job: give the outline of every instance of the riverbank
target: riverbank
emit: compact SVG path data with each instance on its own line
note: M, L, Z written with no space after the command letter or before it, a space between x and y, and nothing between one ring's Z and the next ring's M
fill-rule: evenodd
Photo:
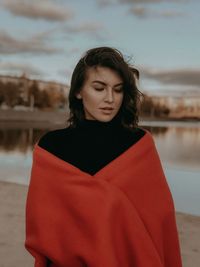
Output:
M14 110L10 109L6 110L0 110L0 122L26 122L30 123L43 122L55 124L62 124L66 122L66 119L68 115L68 110L67 108L64 110L32 110L34 111L28 110ZM141 121L154 123L155 121L160 123L168 121L177 123L178 122L187 122L200 123L200 118L196 119L192 118L183 118L169 117L165 118L149 117L141 117Z
M0 233L1 238L0 243L0 258L1 260L0 267L13 267L20 266L33 267L33 258L29 254L24 248L25 230L25 205L27 192L28 188L27 186L4 182L0 182ZM182 258L183 260L183 267L193 267L200 266L200 217L177 212L176 215L178 229L180 241Z
M22 110L0 110L0 121L1 123L12 122L17 122L21 123L22 122L26 123L43 122L54 124L61 124L65 122L67 114L67 110L42 110L44 111L38 110L31 111L29 110L24 111Z

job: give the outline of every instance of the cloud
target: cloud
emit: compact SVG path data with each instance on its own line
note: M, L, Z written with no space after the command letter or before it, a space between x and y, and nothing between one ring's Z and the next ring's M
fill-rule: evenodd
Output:
M97 0L97 2L98 6L102 8L114 5L115 4L119 1L117 0Z
M155 3L166 2L163 0L118 0L122 3L126 3L135 4L142 4Z
M148 4L165 3L183 3L189 1L187 0L97 0L97 4L102 7L105 7L110 5L114 5L118 3L125 4Z
M158 11L142 6L136 6L138 7L133 7L128 11L133 14L139 18L148 18L150 17L155 18L160 17L170 18L174 18L182 16L184 16L184 13L175 11L173 10Z
M49 21L64 21L69 20L72 16L73 18L73 13L70 9L65 6L56 4L55 2L52 2L48 0L38 1L39 0L34 1L22 0L7 0L3 2L3 4L4 8L11 13L16 16L20 16L32 19L41 19Z
M0 72L1 72L8 75L15 75L19 76L24 73L29 76L37 76L42 77L40 76L44 75L44 72L35 67L30 64L25 63L21 63L5 62L0 62Z
M102 25L101 25L97 23L84 23L84 24L73 26L67 26L66 29L70 32L76 33L79 32L86 32L93 33L101 29L102 29Z
M166 10L166 7L161 10L156 10L158 4L167 3L184 3L190 1L188 0L98 0L97 2L100 7L115 6L113 5L120 4L127 4L129 9L129 13L130 13L139 18L167 18L173 18L185 16L185 13L172 9Z
M6 32L1 30L0 33L0 44L1 42L0 49L0 53L3 54L16 54L20 53L43 54L51 54L56 53L60 51L61 50L47 45L45 42L45 33L43 37L42 38L42 34L38 34L26 40L17 39L13 37Z
M185 69L165 70L155 70L147 68L143 68L142 70L141 68L141 73L145 78L157 81L162 84L167 85L178 85L199 87L200 83L200 69Z
M72 48L67 51L68 55L70 54L71 55L75 54L80 53L81 49L76 47L74 47Z
M63 31L66 33L74 34L81 33L89 35L98 39L103 39L103 34L101 33L105 33L105 30L102 24L95 22L87 22L77 25L68 25L63 28Z
M186 2L186 0L119 0L119 2L123 3L138 4L149 4L160 3L165 2L167 3L172 2L170 3L178 2L176 3L182 2Z
M71 69L69 68L67 69L61 69L57 71L57 73L58 75L63 77L67 79L68 77L68 80L70 76L71 77L73 71L72 67Z

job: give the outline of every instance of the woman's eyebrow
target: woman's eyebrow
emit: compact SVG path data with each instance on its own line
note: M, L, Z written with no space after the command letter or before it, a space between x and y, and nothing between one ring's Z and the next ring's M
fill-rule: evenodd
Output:
M94 83L98 83L104 85L105 85L107 84L103 82L98 80L94 80L94 81L91 82Z
M103 82L98 80L94 80L94 81L91 82L94 83L98 83L102 85L107 85L107 84ZM123 81L122 83L119 83L113 86L116 87L122 85L123 85Z

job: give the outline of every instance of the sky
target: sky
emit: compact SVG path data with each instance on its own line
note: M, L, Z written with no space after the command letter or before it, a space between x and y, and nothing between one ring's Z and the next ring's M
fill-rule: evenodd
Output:
M4 75L19 76L25 73L29 78L63 83L69 86L72 72L76 64L86 50L94 47L109 46L119 49L128 61L140 71L139 89L143 92L158 95L167 95L200 96L200 12L200 0L92 0L0 0L0 74Z

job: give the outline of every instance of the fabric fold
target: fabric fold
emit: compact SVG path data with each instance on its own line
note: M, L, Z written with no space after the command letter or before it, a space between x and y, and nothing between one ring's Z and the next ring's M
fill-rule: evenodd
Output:
M76 167L58 158L37 145L34 149L31 176L26 205L26 235L25 246L35 259L35 267L51 266L56 267L79 267L83 266L96 267L181 267L180 252L173 200L151 135L148 131L142 139L99 171L94 175L87 174Z

